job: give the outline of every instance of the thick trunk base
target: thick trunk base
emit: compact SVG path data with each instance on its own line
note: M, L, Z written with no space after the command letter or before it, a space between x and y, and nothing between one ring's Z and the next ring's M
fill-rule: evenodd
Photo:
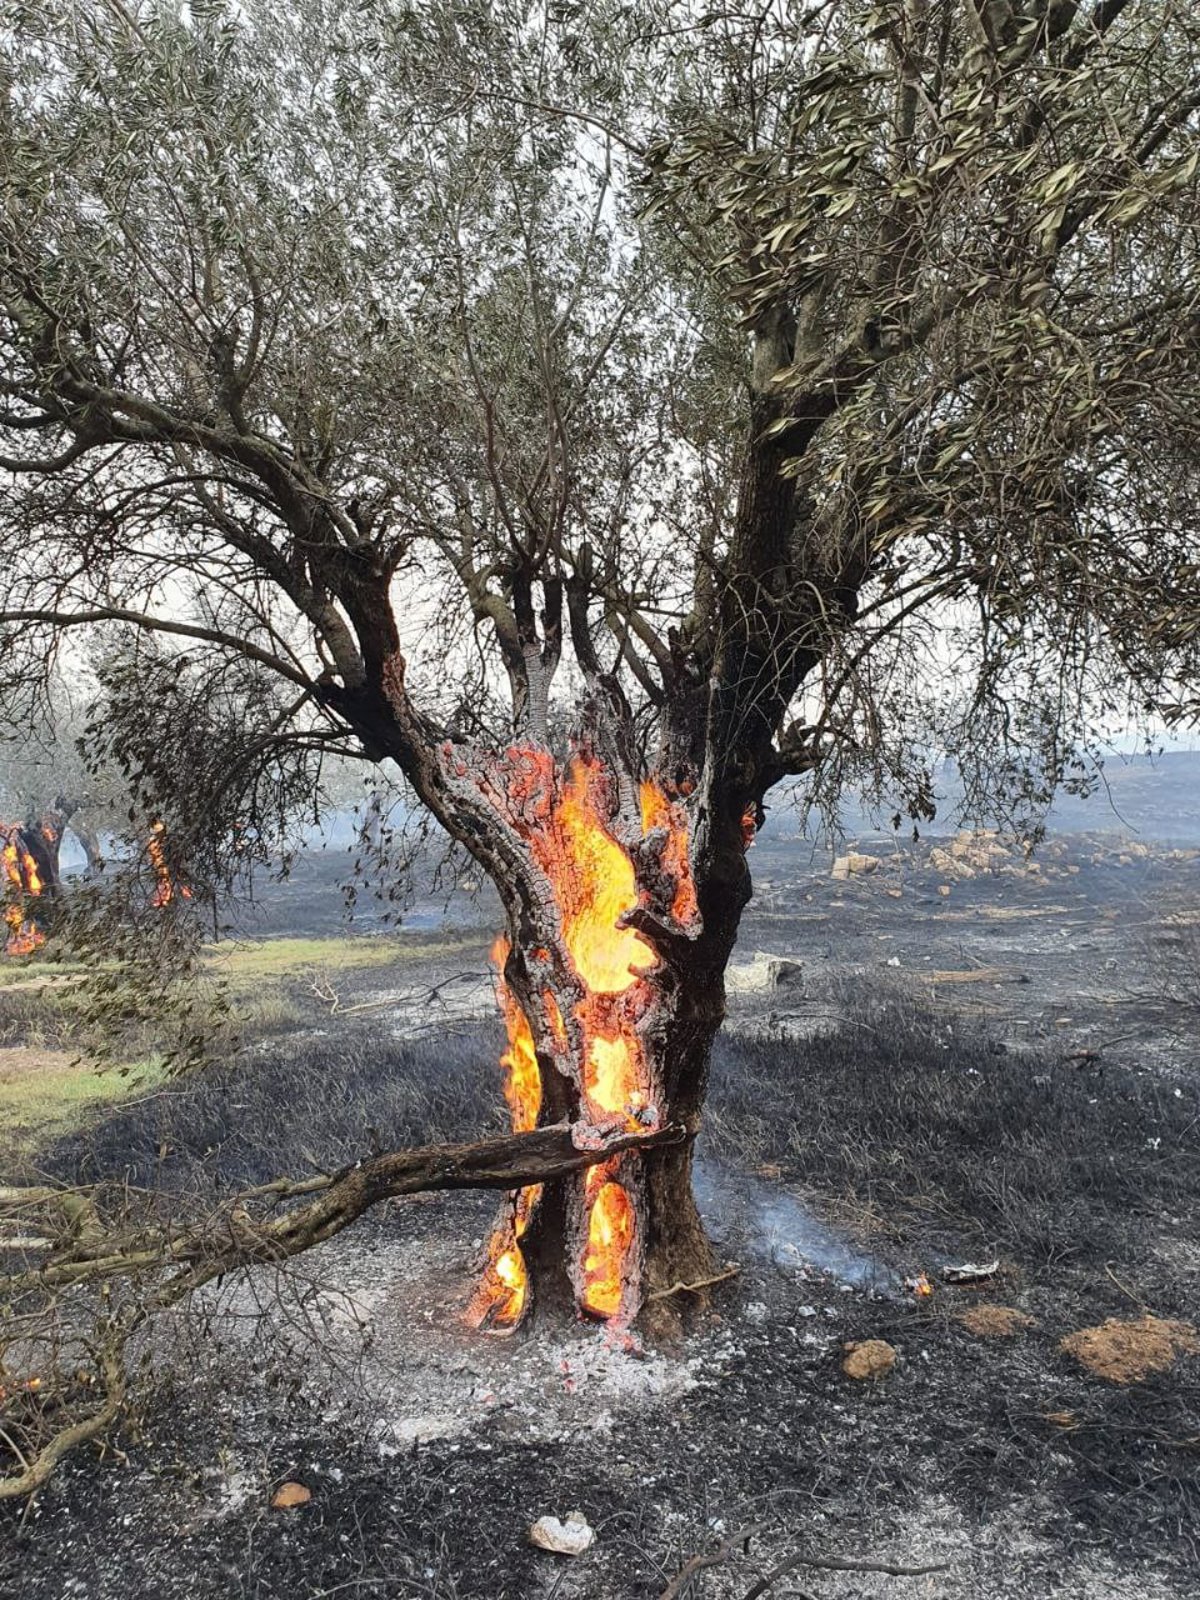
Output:
M637 1163L637 1240L630 1259L637 1267L637 1312L631 1328L655 1340L677 1338L695 1315L707 1309L711 1298L707 1284L718 1268L696 1204L692 1186L692 1148L690 1142L624 1158ZM526 1328L559 1325L575 1316L604 1323L579 1308L579 1264L584 1246L578 1222L581 1192L579 1180L570 1179L544 1185L536 1216L521 1241L532 1294L531 1314L526 1321Z

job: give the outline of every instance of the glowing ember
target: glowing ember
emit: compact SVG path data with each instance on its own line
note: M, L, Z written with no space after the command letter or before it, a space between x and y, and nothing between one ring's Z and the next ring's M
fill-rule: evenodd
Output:
M635 1237L636 1221L633 1203L627 1189L611 1176L616 1163L605 1163L589 1170L584 1191L588 1208L586 1245L584 1252L582 1306L585 1311L606 1319L614 1317L620 1312L625 1289L625 1266Z
M26 915L26 902L43 894L44 883L36 860L24 842L22 828L10 827L0 831L5 840L0 856L3 866L7 904L4 911L4 921L8 930L4 953L9 956L30 955L45 943L45 937L40 928Z
M745 810L742 819L742 829L743 849L748 850L754 845L758 826L756 808L752 805Z
M147 854L156 879L156 886L151 897L151 905L155 908L165 907L176 899L191 900L192 890L185 884L176 884L166 858L164 846L165 824L159 819L152 823L147 844Z
M688 839L686 814L682 805L673 801L651 780L642 782L640 794L644 834L656 829L667 829L668 836L663 855L663 864L676 882L672 913L676 920L684 924L692 922L700 915L688 854Z

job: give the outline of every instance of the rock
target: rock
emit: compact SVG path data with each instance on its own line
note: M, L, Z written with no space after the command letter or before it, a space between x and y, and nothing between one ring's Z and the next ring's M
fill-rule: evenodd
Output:
M994 830L961 830L949 846L949 855L976 870L989 870L1009 865L1012 859L1010 850Z
M306 1504L312 1500L312 1493L306 1486L294 1481L287 1481L280 1486L272 1497L270 1504L273 1509L290 1509Z
M1148 1314L1136 1319L1109 1318L1101 1324L1076 1331L1060 1340L1060 1348L1096 1376L1115 1383L1133 1383L1171 1367L1179 1356L1200 1354L1200 1338L1195 1327L1187 1322L1161 1319Z
M830 874L836 880L845 880L853 876L869 875L877 870L880 864L880 858L868 854L852 851L835 859Z
M569 1556L581 1555L592 1546L595 1540L595 1533L582 1514L578 1510L570 1512L562 1522L557 1517L546 1515L534 1522L529 1530L529 1541L539 1548L558 1554Z
M941 847L933 847L929 854L929 865L942 876L958 879L969 879L975 877L975 870L966 862L957 858Z
M803 986L803 969L801 963L783 958L771 959L768 965L767 980L770 989L797 989Z
M771 970L778 959L765 952L756 951L748 958L731 963L726 973L726 990L731 994L767 992L772 986Z
M844 1347L846 1352L841 1368L845 1375L856 1380L879 1379L892 1370L896 1361L896 1350L887 1342L877 1339L851 1342Z

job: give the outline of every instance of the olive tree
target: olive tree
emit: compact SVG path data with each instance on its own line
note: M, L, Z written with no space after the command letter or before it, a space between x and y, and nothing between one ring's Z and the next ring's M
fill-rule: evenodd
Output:
M689 1178L726 968L752 884L746 850L773 786L802 774L818 793L865 778L918 819L930 811L929 752L953 751L978 802L1004 808L1051 792L1092 730L1131 710L1169 719L1192 715L1197 651L1196 480L1200 26L1183 0L817 0L702 13L670 4L364 4L31 0L7 8L0 121L0 298L4 675L28 690L76 630L133 629L198 680L232 662L258 689L246 769L326 745L397 765L423 806L496 883L508 921L503 977L519 1130L565 1123L590 1164L515 1192L499 1227L495 1311L518 1259L524 1279L509 1316L557 1283L588 1311L627 1321L712 1272ZM600 1236L620 1244L619 1273L597 1290ZM190 779L148 762L164 791Z

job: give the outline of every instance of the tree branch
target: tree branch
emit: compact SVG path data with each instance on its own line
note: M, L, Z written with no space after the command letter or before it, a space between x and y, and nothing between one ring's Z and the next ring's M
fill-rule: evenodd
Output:
M84 611L70 612L29 608L0 612L0 623L42 623L57 629L106 622L122 622L149 631L166 633L221 645L282 675L304 690L311 691L314 686L311 680L297 669L247 640L234 637L217 630L156 617L149 614L119 607L96 607Z

